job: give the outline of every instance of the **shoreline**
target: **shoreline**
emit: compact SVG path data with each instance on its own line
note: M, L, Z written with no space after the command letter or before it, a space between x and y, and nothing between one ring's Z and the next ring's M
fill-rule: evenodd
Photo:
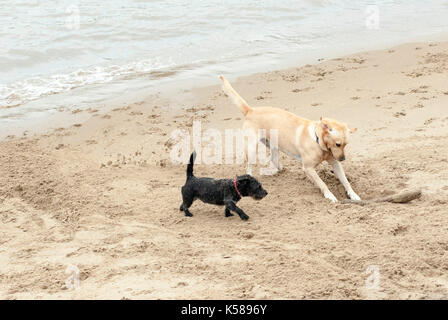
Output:
M78 88L71 91L44 97L38 101L34 100L10 109L21 108L28 109L29 113L21 113L18 109L19 115L8 118L4 118L0 121L3 127L0 137L0 141L11 135L17 136L33 134L42 134L49 130L55 129L61 126L66 126L87 121L90 117L84 113L80 118L80 111L90 112L95 109L99 112L109 112L113 109L126 104L141 103L155 95L162 98L178 95L219 84L218 76L221 72L216 72L216 76L204 75L206 70L194 70L192 77L184 75L174 79L161 79L160 86L156 83L149 83L148 87L128 92L123 96L104 99L97 103L93 102L75 107L62 106L57 108L48 106L57 105L59 99L70 101L70 96L77 96L84 95L83 91L87 90L93 94L95 88ZM299 68L309 64L316 65L328 60L375 51L380 51L392 47L422 43L437 42L447 38L445 31L428 36L416 36L403 43L397 43L397 41L382 42L366 46L354 46L349 49L342 48L334 49L329 53L323 53L321 48L310 52L298 59L295 54L286 54L281 61L272 61L266 65L254 67L247 70L234 73L225 72L221 73L232 80L248 77L271 72L280 72L295 68ZM423 42L415 41L423 38L427 40ZM126 86L122 85L123 90L127 91ZM216 66L211 66L211 70L215 70ZM72 104L65 101L65 105ZM63 98L69 94L69 98ZM77 114L74 120L73 114ZM40 110L42 108L49 111Z
M446 79L448 72L448 41L404 44L381 50L362 52L326 60L319 63L228 79L250 105L280 107L306 118L332 117L359 129L351 138L343 165L349 181L362 199L371 199L419 187L423 197L408 204L379 203L362 206L328 202L302 172L300 163L282 154L280 160L285 170L271 176L260 176L257 167L254 173L269 193L262 201L243 199L239 204L250 217L246 223L235 217L226 218L222 208L197 202L191 207L192 219L179 212L180 188L185 181L185 166L170 163L169 152L175 141L169 137L174 129L192 130L193 121L200 120L204 129L242 128L243 116L222 92L216 74L216 85L184 89L175 88L168 94L157 94L135 101L126 101L105 111L98 108L69 114L75 124L59 125L40 134L0 139L0 218L2 222L0 277L0 299L352 299L446 299L448 295L446 248L448 189L448 120ZM197 176L228 178L245 173L243 164L211 165L198 164L194 169ZM345 191L327 164L317 167L319 175L339 200L346 199ZM72 265L79 269L80 289L66 289L67 267ZM366 271L377 265L381 280L380 287L372 289L366 286Z

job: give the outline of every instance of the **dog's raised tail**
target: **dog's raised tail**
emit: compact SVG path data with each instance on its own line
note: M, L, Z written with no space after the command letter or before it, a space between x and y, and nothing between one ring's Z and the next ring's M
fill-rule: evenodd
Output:
M222 82L222 88L225 93L231 98L235 105L237 105L240 109L242 113L246 116L248 112L252 110L252 109L248 104L233 88L228 81L224 76L220 75L220 78Z
M194 163L196 156L196 151L193 151L193 152L190 157L188 167L187 165L186 177L187 175L187 180L192 177L194 176L193 171Z

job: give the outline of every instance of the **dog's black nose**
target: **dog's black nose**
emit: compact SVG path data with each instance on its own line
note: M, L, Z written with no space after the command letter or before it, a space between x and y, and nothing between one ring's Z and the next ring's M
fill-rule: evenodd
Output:
M345 160L345 156L341 156L343 157L339 158L339 161L344 161Z

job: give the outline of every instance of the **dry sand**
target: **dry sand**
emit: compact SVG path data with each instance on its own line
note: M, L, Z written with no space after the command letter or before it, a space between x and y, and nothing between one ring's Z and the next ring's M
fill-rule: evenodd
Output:
M9 137L0 143L0 298L113 299L241 299L293 299L448 298L448 86L448 43L413 43L379 51L365 52L298 68L252 75L231 82L252 106L270 105L284 108L307 118L333 117L358 128L346 150L345 170L356 192L363 198L368 199L408 189L422 188L423 197L408 204L377 203L361 207L353 204L330 204L305 176L299 162L282 155L285 171L273 176L258 176L270 194L260 202L244 198L239 204L251 217L246 223L237 217L225 218L223 208L196 202L191 209L195 217L189 219L179 212L180 188L185 179L185 166L173 165L169 159L170 132L177 128L191 128L192 120L201 120L204 128L241 128L243 115L221 92L217 74L215 86L179 92L168 97L154 94L144 101L107 112L89 110L93 116L86 122L31 137ZM244 165L196 165L196 175L225 178L244 173ZM318 171L338 199L345 199L343 187L337 182L328 165L320 165ZM76 265L80 271L80 288L69 291L65 286L68 265ZM380 280L376 288L366 287L369 266L377 266Z

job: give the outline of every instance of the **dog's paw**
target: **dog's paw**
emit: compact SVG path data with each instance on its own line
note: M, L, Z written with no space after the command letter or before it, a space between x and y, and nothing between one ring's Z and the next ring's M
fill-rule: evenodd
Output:
M240 218L243 220L248 220L249 218L249 216L245 214L244 215L240 215Z
M337 203L338 201L336 197L330 192L327 193L326 194L325 192L324 197L328 199L333 203Z
M189 212L185 212L185 216L190 217L194 216Z
M228 214L226 211L225 216L226 217L231 217L235 215L229 212Z
M359 196L352 190L353 191L347 192L347 194L351 200L359 201L361 200Z

